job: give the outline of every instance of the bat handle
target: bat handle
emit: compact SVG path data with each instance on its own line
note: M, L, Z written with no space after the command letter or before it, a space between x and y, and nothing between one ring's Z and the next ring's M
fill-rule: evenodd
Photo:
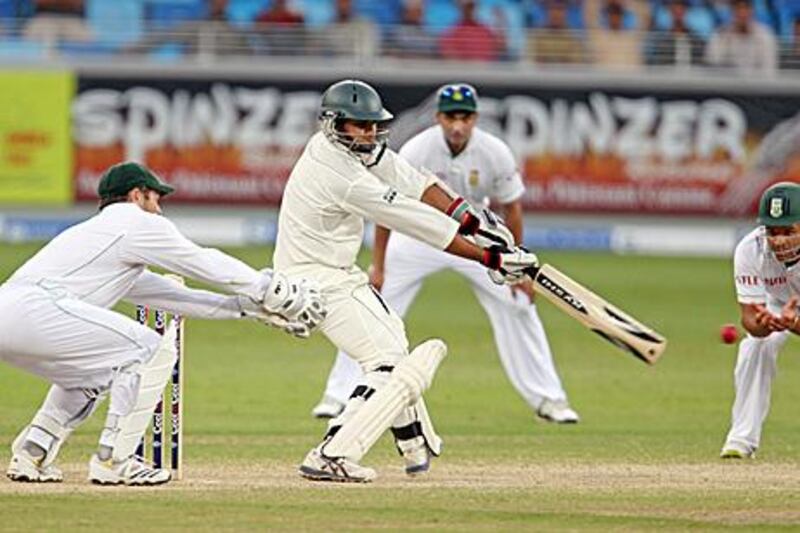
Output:
M530 280L535 280L538 274L541 267L542 266L537 266L539 267L529 267L523 270L524 273L532 279Z

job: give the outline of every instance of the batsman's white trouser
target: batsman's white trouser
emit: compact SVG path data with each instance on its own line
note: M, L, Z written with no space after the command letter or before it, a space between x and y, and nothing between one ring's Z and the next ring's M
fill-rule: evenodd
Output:
M381 296L369 285L366 274L356 267L348 271L323 267L308 266L289 269L284 272L289 275L311 278L318 283L324 296L328 313L319 328L337 348L351 354L359 369L358 377L344 396L346 406L342 413L329 422L329 432L346 431L346 435L359 431L349 423L373 394L379 392L391 379L391 369L408 356L408 343L402 319L386 304ZM393 429L407 428L418 421L422 427L423 435L434 453L438 453L441 439L436 435L424 404L403 408L396 416L391 425ZM371 442L371 437L365 437L365 442Z
M755 450L759 447L763 424L769 411L771 395L771 386L777 370L777 355L789 336L788 332L777 332L763 338L747 336L740 342L734 375L735 391L735 398L732 409L732 420L731 427L726 439L726 445L736 445Z
M464 276L470 281L476 296L489 318L500 358L509 380L529 405L535 409L546 399L555 401L567 399L555 367L547 338L535 307L523 293L513 295L508 287L494 284L488 277L484 267L472 261L448 254L397 232L392 232L386 252L385 281L381 294L387 303L401 316L405 315L426 277L440 270L450 268ZM346 356L347 350L339 351L327 383L325 394L344 403L361 374L360 366Z

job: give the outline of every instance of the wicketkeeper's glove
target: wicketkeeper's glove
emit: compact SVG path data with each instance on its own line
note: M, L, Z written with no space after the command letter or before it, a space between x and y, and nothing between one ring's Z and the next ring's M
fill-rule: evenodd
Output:
M263 308L269 314L275 314L281 316L289 322L298 322L306 326L310 330L315 329L327 315L322 295L316 284L310 280L304 279L291 279L279 272L273 272L271 282L264 295Z

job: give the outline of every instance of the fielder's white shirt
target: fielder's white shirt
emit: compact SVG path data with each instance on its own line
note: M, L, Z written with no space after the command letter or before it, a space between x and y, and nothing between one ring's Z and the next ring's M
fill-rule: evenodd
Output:
M318 132L311 138L292 171L284 191L279 217L279 224L274 261L276 269L283 270L302 265L319 265L339 269L348 269L354 266L363 238L365 219L416 238L439 249L446 248L458 232L458 223L432 207L419 201L425 189L426 178L396 153L387 149L378 165L368 168L356 157Z
M480 209L489 200L501 204L507 204L520 198L525 190L515 159L510 149L503 141L479 128L475 127L465 148L454 158L447 144L441 127L438 124L427 129L410 139L401 149L399 154L415 167L429 169L469 202L474 207Z
M6 283L38 285L48 289L66 291L70 296L103 308L111 308L123 297L135 303L163 304L164 309L189 315L213 318L235 318L240 316L236 297L183 288L180 284L146 270L146 266L151 265L260 301L271 278L271 273L260 273L242 262L217 250L200 247L183 236L166 217L146 212L134 203L116 203L108 206L91 218L64 231L46 245L13 274Z
M745 304L766 304L771 311L776 312L786 303L791 295L800 295L800 274L797 264L788 270L783 263L776 260L774 256L767 246L764 229L760 226L748 234L737 245L734 256L734 274L738 302Z

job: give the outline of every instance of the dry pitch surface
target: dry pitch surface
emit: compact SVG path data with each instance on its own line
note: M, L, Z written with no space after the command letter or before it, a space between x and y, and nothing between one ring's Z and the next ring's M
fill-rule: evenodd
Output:
M102 500L163 494L188 502L234 494L243 501L262 499L266 503L285 497L313 502L331 498L335 501L364 501L366 495L392 495L399 503L408 498L448 498L454 507L484 500L490 513L498 498L513 507L518 502L520 512L534 512L538 517L550 513L602 521L587 527L605 529L602 518L611 519L610 529L667 529L765 526L781 529L800 525L800 465L793 463L760 463L756 461L722 461L705 464L624 464L556 463L517 465L513 464L462 464L440 461L428 476L411 479L401 473L396 463L382 465L380 478L372 485L347 485L306 481L297 476L294 464L266 462L256 466L236 464L191 465L184 480L153 488L99 487L84 481L85 465L72 463L65 466L66 482L58 484L16 484L4 479L0 484L0 502L7 496L53 495L87 497L96 503ZM431 524L422 519L416 525L438 529L454 529L466 524L440 522ZM566 520L561 524L569 529L584 529L581 525ZM480 521L467 525L483 530ZM392 529L398 525L390 522L385 525ZM363 524L367 529L376 524ZM626 517L635 521L626 524Z

